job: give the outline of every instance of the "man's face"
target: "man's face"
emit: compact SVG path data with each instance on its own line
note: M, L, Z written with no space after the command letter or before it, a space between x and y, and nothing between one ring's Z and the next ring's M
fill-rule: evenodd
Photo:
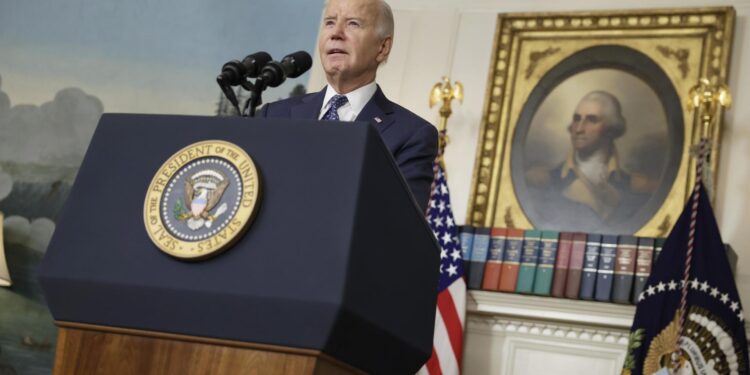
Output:
M332 78L338 81L368 81L374 79L378 64L384 61L390 51L391 37L384 40L378 35L377 25L378 17L378 6L374 0L330 0L325 10L323 24L318 43L319 53L323 67L330 82Z
M601 106L598 102L590 100L585 100L580 102L576 109L571 122L568 128L571 136L571 141L574 149L580 154L587 156L611 142L611 140L607 133L608 127L604 120L602 113Z

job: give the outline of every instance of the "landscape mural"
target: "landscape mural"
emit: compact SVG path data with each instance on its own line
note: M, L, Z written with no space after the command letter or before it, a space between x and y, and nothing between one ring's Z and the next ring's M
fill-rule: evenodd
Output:
M21 374L50 374L57 332L35 275L36 269L55 230L55 223L74 182L77 171L100 116L105 112L154 113L197 115L233 115L221 97L215 79L223 63L257 51L267 51L276 59L298 50L314 51L323 0L230 0L215 2L205 0L159 1L134 0L129 2L72 0L63 2L42 0L30 2L0 2L0 211L6 216L3 224L5 256L13 283L9 288L0 287L0 375ZM265 102L305 92L308 74L264 93Z

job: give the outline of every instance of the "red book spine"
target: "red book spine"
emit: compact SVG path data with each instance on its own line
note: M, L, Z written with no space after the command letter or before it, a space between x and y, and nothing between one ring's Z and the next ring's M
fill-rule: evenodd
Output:
M502 268L498 290L508 292L515 292L518 276L522 246L523 245L524 231L520 229L508 229L507 231L506 248L503 260Z
M580 285L584 260L586 241L586 235L582 233L574 233L572 236L572 246L568 271L568 275L566 285L565 297L575 299L579 298Z
M490 252L485 267L482 289L487 290L498 290L502 269L503 255L507 233L507 229L503 228L492 228L490 234Z
M569 265L572 246L572 233L563 232L560 235L557 258L556 260L552 286L551 295L557 297L565 297L565 288Z

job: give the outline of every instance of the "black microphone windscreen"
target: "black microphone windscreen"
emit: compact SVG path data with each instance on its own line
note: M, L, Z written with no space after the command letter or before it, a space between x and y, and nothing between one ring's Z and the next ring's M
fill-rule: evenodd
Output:
M291 78L295 78L301 75L311 68L312 64L312 58L310 54L304 51L299 51L293 53L286 56L282 59L282 64L286 65L290 65L294 68L286 72L287 77Z
M217 78L220 84L225 83L233 86L239 84L242 77L244 73L244 68L240 62L236 60L231 60L222 66L221 74Z
M267 85L270 87L276 87L280 85L285 81L286 77L285 71L287 68L283 66L283 63L271 61L262 68L259 79L263 81Z
M250 78L257 77L260 73L262 68L272 60L271 55L264 51L260 51L247 56L243 59L242 64L245 68L245 72Z

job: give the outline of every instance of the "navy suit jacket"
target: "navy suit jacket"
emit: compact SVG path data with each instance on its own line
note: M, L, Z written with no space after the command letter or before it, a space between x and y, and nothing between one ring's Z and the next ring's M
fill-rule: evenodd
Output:
M369 122L377 128L381 137L393 156L414 197L421 208L426 209L433 177L433 162L437 155L438 139L436 128L425 120L415 114L393 102L389 101L378 86L376 92L355 120ZM265 105L258 114L259 117L303 119L318 119L323 104L325 89L319 92L290 98Z

